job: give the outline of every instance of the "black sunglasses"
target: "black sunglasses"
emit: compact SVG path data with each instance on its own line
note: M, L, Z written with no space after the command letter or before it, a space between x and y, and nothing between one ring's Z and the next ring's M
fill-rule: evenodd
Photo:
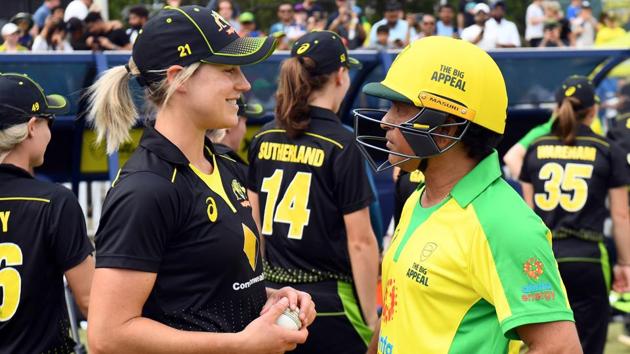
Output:
M41 114L39 115L35 115L35 117L41 119L45 119L47 122L49 128L53 128L52 127L56 118L54 114Z

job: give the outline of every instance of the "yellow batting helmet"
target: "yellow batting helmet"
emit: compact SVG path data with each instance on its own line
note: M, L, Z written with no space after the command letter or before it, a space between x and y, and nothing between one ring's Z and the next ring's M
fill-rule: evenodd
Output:
M369 83L363 89L364 93L394 101L404 102L421 108L421 112L406 123L395 125L403 134L416 154L415 156L403 156L409 158L423 158L441 153L447 150L438 148L432 138L435 129L449 125L460 125L464 126L459 137L450 137L455 140L447 149L456 143L463 135L470 122L499 134L503 134L506 122L508 98L505 83L500 69L491 57L483 50L469 42L441 36L433 36L418 40L409 45L396 57L383 81L379 83ZM365 155L365 147L389 153L379 141L384 142L384 130L382 136L376 135L373 128L368 135L361 133L359 120L379 121L384 111L357 109L355 113L355 133ZM446 123L448 116L463 118L463 123Z

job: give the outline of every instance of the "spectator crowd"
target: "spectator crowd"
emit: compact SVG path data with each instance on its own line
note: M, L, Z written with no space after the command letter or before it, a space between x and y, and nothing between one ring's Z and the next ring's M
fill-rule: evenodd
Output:
M278 49L287 49L298 38L311 30L327 30L337 32L349 49L366 48L383 50L400 48L417 39L429 36L449 36L471 42L486 50L498 48L531 47L569 47L586 48L613 41L626 35L623 25L614 14L605 12L595 19L590 1L572 0L569 6L563 9L558 1L533 0L527 7L525 21L520 27L506 18L510 10L504 1L491 1L461 0L458 7L447 4L436 5L434 13L406 13L401 2L390 0L385 4L382 18L373 23L369 23L365 11L352 0L335 0L335 7L326 9L314 0L283 1L277 7L275 22L268 28L258 28L255 11L241 11L233 0L211 0L208 5L226 19L241 36L257 37L272 34L282 39ZM40 7L32 14L20 12L1 28L2 42L0 52L46 51L69 52L76 50L127 50L131 48L140 30L151 14L148 7L137 5L127 8L124 14L124 22L104 20L97 5L91 0L73 0L65 8L61 6L61 0L44 0ZM182 0L167 0L165 5L179 6Z

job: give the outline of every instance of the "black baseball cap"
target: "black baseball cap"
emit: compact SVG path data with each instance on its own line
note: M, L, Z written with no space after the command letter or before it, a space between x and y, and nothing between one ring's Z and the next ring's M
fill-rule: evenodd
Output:
M46 95L40 85L24 74L14 73L5 73L0 75L0 128L4 129L14 125L28 122L32 117L43 116L48 116L58 114L64 114L68 112L69 108L68 102L63 96L54 94L50 95Z
M361 67L361 63L356 59L348 56L347 48L346 48L338 34L330 31L312 31L299 38L294 44L291 50L291 57L307 57L313 60L316 66L312 74L327 74L332 72L343 66L348 68Z
M595 93L595 89L590 79L586 77L575 75L576 76L571 76L565 80L557 91L555 96L558 104L561 104L566 97L575 97L579 102L579 104L574 104L573 107L576 110L580 110L592 107L595 103L600 102Z
M197 62L232 65L245 65L254 64L263 60L272 54L277 44L275 37L241 38L230 24L216 12L202 6L183 6L178 8L166 6L148 21L140 32L133 48L132 56L144 80L150 83L163 77L164 73L160 72L173 65L187 66Z

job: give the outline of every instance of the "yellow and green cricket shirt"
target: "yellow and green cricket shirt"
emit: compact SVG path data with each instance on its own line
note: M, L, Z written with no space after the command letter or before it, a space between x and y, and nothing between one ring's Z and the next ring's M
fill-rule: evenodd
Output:
M434 353L518 353L519 338L515 328L528 324L558 321L573 321L573 316L551 247L551 234L540 219L502 178L496 151L484 159L458 183L443 201L430 208L424 208L419 204L423 188L416 190L407 201L391 245L383 260L383 309L379 339L378 352L383 354Z

